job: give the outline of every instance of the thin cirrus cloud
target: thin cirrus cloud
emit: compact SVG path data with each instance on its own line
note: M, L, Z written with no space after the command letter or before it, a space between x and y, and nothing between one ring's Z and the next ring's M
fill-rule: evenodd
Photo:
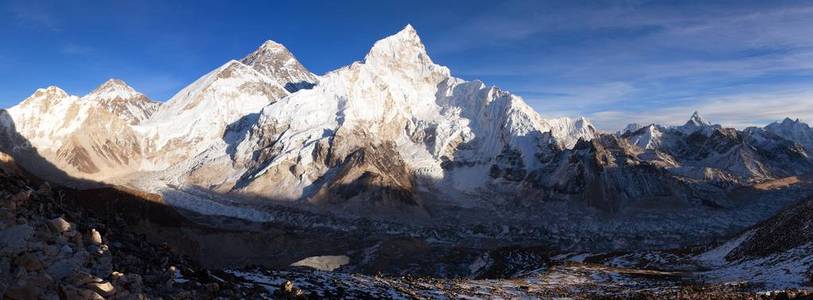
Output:
M619 130L629 121L683 123L695 108L727 125L741 127L789 116L811 118L802 106L813 108L813 3L776 3L745 2L734 4L707 3L702 5L641 2L553 5L516 0L495 9L503 13L488 13L447 31L433 40L440 44L433 48L444 57L488 51L496 47L510 54L474 61L457 69L464 78L482 78L523 96L545 116L557 113L585 115L594 119L598 126L608 130ZM742 106L725 106L728 101ZM641 120L641 114L650 120Z
M7 2L6 8L16 20L20 24L24 26L52 31L57 31L61 30L61 22L50 6L46 2L36 1L15 1L17 0Z
M68 55L85 55L90 54L93 52L93 48L91 47L73 43L68 43L64 45L63 45L61 49L60 50L61 53Z
M598 84L581 86L571 85L556 87L535 89L532 87L526 87L513 91L524 96L526 101L531 105L536 107L541 114L546 117L555 117L564 115L571 116L582 114L590 110L590 106L601 105L610 105L624 101L637 92L636 88L625 82L610 82Z
M669 106L649 109L644 111L631 111L611 110L595 112L589 115L594 122L603 128L622 129L626 124L633 123L644 124L655 123L669 125L679 125L685 123L691 112L698 111L710 122L738 128L743 128L751 126L764 126L772 122L786 118L800 119L808 122L813 121L813 90L802 86L797 87L787 87L775 90L755 91L737 94L736 93L707 97L690 106Z
M14 47L0 48L0 75L14 78L0 83L0 98L9 106L42 84L57 84L74 93L89 90L109 77L122 78L150 96L164 100L222 61L243 55L267 37L289 44L303 63L319 74L351 61L345 54L368 49L371 42L407 23L415 25L434 61L449 66L454 75L468 80L479 79L521 96L545 117L588 116L604 131L620 130L628 121L681 123L696 109L724 125L741 126L790 116L808 119L805 109L813 100L813 3L772 1L705 2L613 1L600 2L513 0L499 2L474 0L466 5L454 4L455 16L424 8L438 3L427 1L395 5L391 3L363 3L366 10L352 9L337 15L334 8L298 9L309 5L295 4L277 17L268 19L266 13L284 4L262 2L240 5L209 2L196 3L194 10L188 4L104 2L84 6L31 1L10 0L0 4L1 30L16 42ZM323 51L325 40L336 45L337 51ZM367 18L370 10L388 18ZM721 105L728 101L742 104L735 108ZM383 28L364 33L358 28ZM241 13L224 13L225 6ZM332 26L346 21L347 26Z

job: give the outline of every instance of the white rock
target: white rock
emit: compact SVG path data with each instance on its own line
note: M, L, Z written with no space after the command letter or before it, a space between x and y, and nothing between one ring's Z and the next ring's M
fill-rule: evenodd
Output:
M293 266L307 267L319 270L326 271L332 271L340 267L349 263L349 257L342 255L338 256L316 256L305 258L290 265Z
M52 230L56 231L58 233L63 233L69 231L71 228L71 224L62 218L60 218L62 217L56 218L49 221L49 226L50 226Z
M102 238L100 233L95 229L91 229L90 232L89 240L91 244L96 245L101 245L102 243Z
M112 296L115 292L115 287L109 282L92 282L85 285L90 289L103 296L106 297Z

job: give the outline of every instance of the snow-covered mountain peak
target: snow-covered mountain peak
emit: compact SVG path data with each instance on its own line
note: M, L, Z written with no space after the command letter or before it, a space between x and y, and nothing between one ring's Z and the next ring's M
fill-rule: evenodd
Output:
M365 64L389 70L396 69L401 72L408 73L429 73L439 72L448 77L450 73L448 69L439 65L435 65L427 53L425 47L417 33L411 25L407 25L404 29L397 33L380 40L375 43L364 59Z
M699 113L699 112L695 111L685 125L688 126L700 127L711 126L711 123L707 122Z
M161 155L168 156L162 163L171 164L176 160L184 159L195 155L215 144L222 143L222 134L228 125L247 115L259 112L263 107L290 94L275 78L269 77L252 67L236 60L231 60L200 78L180 91L164 104L153 116L143 123L139 130L152 139L151 151L163 151Z
M31 101L29 100L44 99L59 99L69 97L70 95L62 89L56 86L49 86L45 88L40 88L36 90L33 94L23 101L23 103Z
M782 131L787 133L796 135L811 131L812 130L809 125L803 122L798 118L794 120L790 118L786 118L781 122L773 122L765 127L770 131Z
M34 94L33 93L31 97L46 95L53 96L63 97L67 97L69 95L64 90L56 86L49 86L45 88L40 88L36 90Z
M414 34L417 36L417 32L416 31L412 25L408 23L405 26L400 33L402 32Z
M787 117L780 123L774 122L774 123L767 126L777 126L773 124L781 125L782 127L789 128L799 127L800 128L809 128L809 127L806 123L802 122L801 121L801 120L797 118L795 120L788 117Z
M241 60L241 63L250 66L262 74L276 81L290 92L305 88L309 88L318 82L318 77L303 66L285 46L269 39L256 50Z
M375 42L373 46L366 56L365 61L369 63L369 60L379 58L397 59L402 58L408 59L413 57L404 57L403 54L408 54L417 56L421 55L428 59L429 59L424 46L417 32L411 25L407 25L406 27L397 33L384 38Z
M150 117L159 107L160 103L151 100L141 93L137 91L120 79L109 79L89 94L81 98L82 102L94 106L104 109L129 124L134 125Z
M8 109L8 113L13 121L17 131L27 138L31 143L41 149L58 147L63 141L63 137L79 124L84 117L83 109L78 97L70 95L60 88L55 86L37 89L32 95L16 105Z
M645 127L644 125L637 123L629 123L629 124L625 126L625 128L618 132L618 135L621 135L633 133L638 130Z
M200 103L199 95L209 89L214 85L220 83L225 84L232 80L234 85L248 78L264 77L260 73L249 66L235 60L231 60L201 77L191 84L180 91L170 98L156 116L160 118L164 116L170 118L175 114L197 107Z
M651 125L644 126L636 130L628 132L628 139L632 145L634 144L643 149L654 149L660 146L663 133L661 131L658 126L654 124L649 124Z
M798 117L795 121L789 117L786 117L782 122L782 123L787 124L795 123L799 122L799 121Z
M38 88L33 94L11 109L16 110L24 110L29 108L43 112L48 111L52 107L64 99L71 99L76 100L76 97L70 95L62 89L56 86L49 86L45 88Z
M286 51L288 51L286 47L283 45L272 40L267 40L262 44L258 50L258 51L261 50L265 51L269 53L280 53Z
M586 140L590 140L599 135L598 131L590 121L584 117L580 117L573 119L566 117L562 117L560 118L550 119L546 120L552 135L560 145L566 148L572 148L581 139Z
M813 155L813 129L807 124L798 120L800 119L793 120L789 118L785 118L782 122L775 122L768 125L764 128L765 130L797 143L803 146L809 155Z
M714 125L703 118L699 113L700 112L695 111L690 118L684 125L677 127L677 129L685 134L691 134L700 131L705 135L709 135L716 129L722 128L720 125Z
M118 79L109 79L90 93L84 97L85 99L98 100L127 99L131 99L143 97L144 95L138 92L122 80Z
M586 118L582 116L576 118L575 122L577 127L593 127L592 123Z

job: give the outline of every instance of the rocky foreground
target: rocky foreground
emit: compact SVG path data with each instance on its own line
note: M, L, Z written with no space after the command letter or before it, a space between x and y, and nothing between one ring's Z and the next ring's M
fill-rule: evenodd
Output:
M0 299L154 299L260 298L265 290L237 284L227 278L221 278L201 268L195 263L174 254L166 246L149 244L144 237L128 231L128 224L121 219L110 220L98 218L69 204L58 190L45 183L34 189L30 182L8 173L8 168L0 178L0 277Z
M811 299L811 292L795 290L756 293L754 288L745 284L703 285L678 272L666 272L636 268L611 267L601 264L570 261L548 261L537 269L495 279L444 279L404 276L376 276L297 269L287 270L271 270L261 267L221 270L204 269L199 263L178 255L169 246L150 243L146 236L134 233L128 221L117 215L98 216L65 197L65 190L45 183L37 184L20 176L19 170L5 166L0 177L0 299L299 299L346 298L357 299L378 298L401 299L577 298L700 299ZM503 269L491 271L498 273L514 269L505 262ZM517 255L505 255L506 260Z

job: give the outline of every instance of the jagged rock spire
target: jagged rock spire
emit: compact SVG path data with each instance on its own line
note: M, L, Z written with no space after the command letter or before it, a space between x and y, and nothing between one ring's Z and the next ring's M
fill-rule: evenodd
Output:
M699 126L697 127L704 126L709 126L712 124L703 119L702 117L699 113L698 111L695 111L687 122L685 126Z

